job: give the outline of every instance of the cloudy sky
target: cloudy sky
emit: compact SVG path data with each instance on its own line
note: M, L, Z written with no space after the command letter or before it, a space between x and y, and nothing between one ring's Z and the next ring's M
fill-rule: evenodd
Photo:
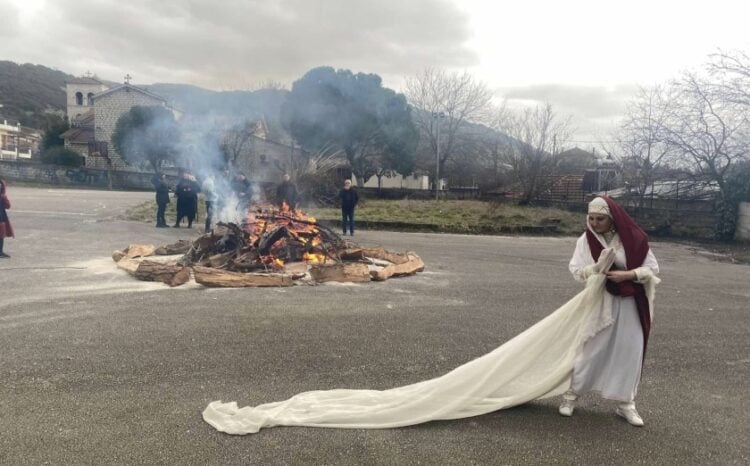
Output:
M87 71L117 82L128 72L136 83L171 82L188 83L218 90L251 88L270 80L289 84L311 67L327 65L380 74L389 87L400 89L404 79L428 66L470 72L494 89L499 101L506 97L513 105L549 101L563 114L572 114L579 130L575 137L584 148L589 140L604 139L636 86L659 83L703 62L708 54L720 49L750 50L750 38L746 23L750 7L740 0L594 0L511 0L39 0L0 0L0 59L41 64L79 75Z

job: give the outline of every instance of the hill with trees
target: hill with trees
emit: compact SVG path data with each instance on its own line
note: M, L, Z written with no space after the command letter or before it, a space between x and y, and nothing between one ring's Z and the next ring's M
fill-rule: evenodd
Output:
M18 64L8 61L0 61L0 114L3 119L11 120L32 128L47 129L52 121L57 121L65 115L66 104L65 81L72 78L72 75L40 65L28 64Z
M26 126L45 130L65 116L66 105L65 82L75 76L41 65L27 64L19 64L9 61L0 61L0 116ZM225 116L249 120L265 118L274 129L280 120L281 107L286 98L287 90L275 88L250 91L214 91L190 85L180 84L157 83L157 84L139 86L168 100L174 107L188 114Z

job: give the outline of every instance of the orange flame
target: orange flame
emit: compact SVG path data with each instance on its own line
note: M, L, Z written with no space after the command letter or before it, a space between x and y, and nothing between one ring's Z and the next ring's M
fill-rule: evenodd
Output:
M303 260L308 263L319 264L327 262L327 255L319 251L324 242L316 223L316 218L307 216L302 210L294 210L287 202L283 202L281 206L264 203L254 204L248 208L244 229L248 236L248 243L256 244L263 235L281 226L286 227L288 237L294 241L306 246L306 249L317 248L303 255ZM279 252L287 242L287 238L281 238L268 248L271 255L263 259L263 264L284 268L284 260L275 258L276 254L282 257L285 252Z
M322 254L304 252L303 259L306 262L314 264L318 264L325 263L326 259L326 256Z

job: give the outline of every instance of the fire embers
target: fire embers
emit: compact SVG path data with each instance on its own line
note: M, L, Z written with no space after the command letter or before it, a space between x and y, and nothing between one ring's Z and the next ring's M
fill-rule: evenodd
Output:
M186 266L197 265L238 272L269 271L282 271L289 263L302 262L313 264L322 264L332 261L341 261L338 252L345 248L346 244L338 235L329 229L317 224L316 219L308 216L300 211L293 211L284 206L280 209L267 205L255 205L249 210L246 220L240 225L219 222L213 231L200 237L196 240L181 262Z
M124 250L114 252L112 256L118 266L140 280L161 281L171 286L179 286L194 279L197 284L212 287L247 287L290 286L301 283L382 281L392 277L412 275L425 269L422 260L413 252L393 253L380 248L361 248L344 240L327 227L318 224L315 219L299 211L293 211L284 206L280 209L267 205L254 205L248 212L246 219L241 225L233 223L220 223L209 233L202 235L193 241L183 241L159 248L152 245L131 245Z

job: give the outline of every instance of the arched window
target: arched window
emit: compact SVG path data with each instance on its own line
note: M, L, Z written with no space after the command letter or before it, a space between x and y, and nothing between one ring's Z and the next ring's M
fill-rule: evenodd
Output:
M87 96L87 105L89 106L93 106L93 98L94 94L92 93L88 93Z
M83 95L81 92L77 92L75 95L76 101L76 105L81 106L83 105Z

